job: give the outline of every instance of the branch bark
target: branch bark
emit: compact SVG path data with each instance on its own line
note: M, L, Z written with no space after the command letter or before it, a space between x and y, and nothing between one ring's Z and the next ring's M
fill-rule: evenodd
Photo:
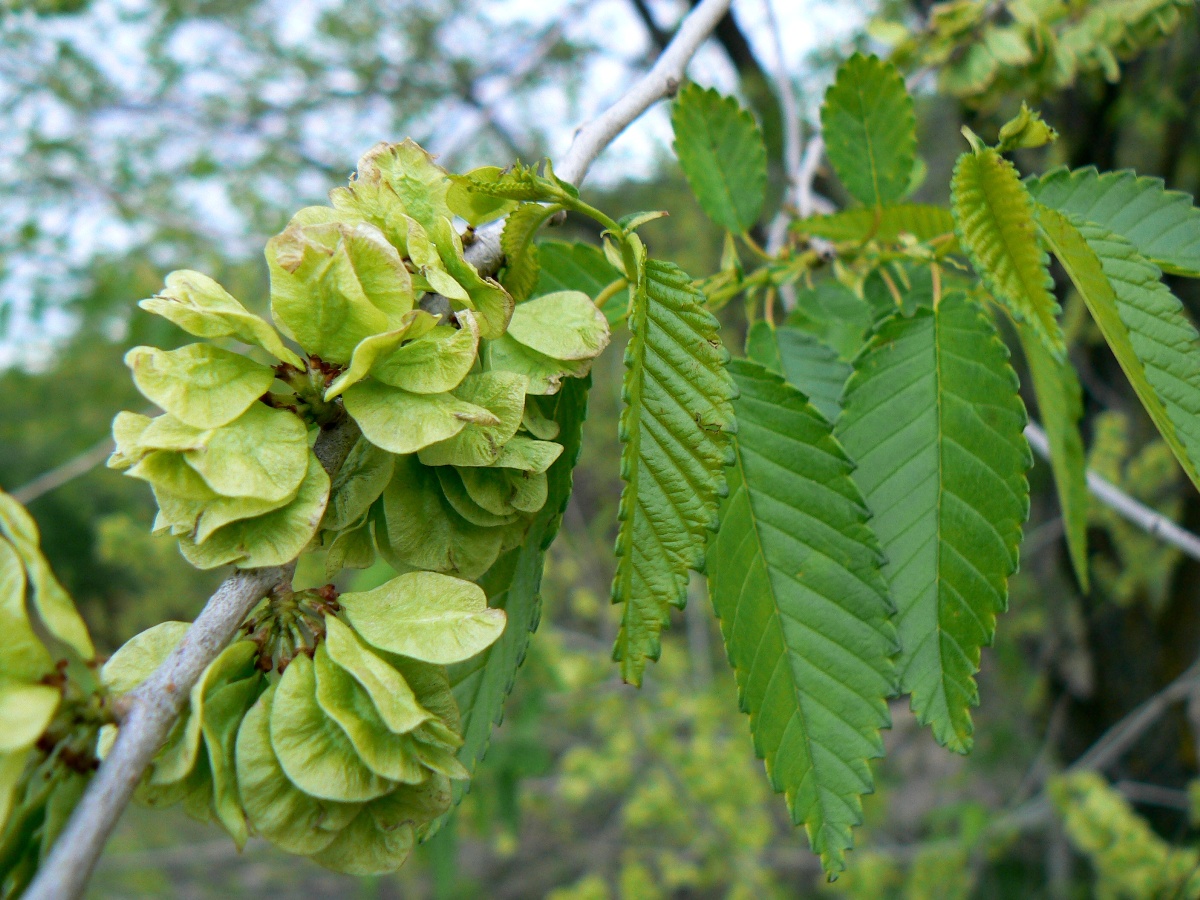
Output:
M73 900L81 896L109 835L132 797L135 787L171 729L199 676L232 638L248 612L272 588L291 579L295 563L286 566L235 572L218 588L168 659L129 698L129 708L111 750L26 894L26 900ZM689 14L656 64L609 109L580 129L557 171L560 177L579 185L596 157L633 121L658 100L675 92L690 60L728 10L732 0L704 0ZM349 417L319 437L313 451L331 476L340 468L360 432ZM465 256L485 275L495 274L502 257L499 240L502 222L479 229Z

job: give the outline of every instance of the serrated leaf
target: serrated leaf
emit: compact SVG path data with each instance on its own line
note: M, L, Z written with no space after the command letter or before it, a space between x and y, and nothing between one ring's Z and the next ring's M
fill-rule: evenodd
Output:
M826 93L821 116L828 158L849 193L867 206L885 206L901 199L907 191L913 169L916 145L916 129L913 102L896 67L875 57L856 53L840 67L834 82Z
M627 683L639 684L647 661L659 658L661 631L668 621L670 606L684 606L690 569L700 570L708 531L715 528L719 495L724 492L723 471L729 452L728 435L735 430L731 401L736 389L724 368L729 356L720 342L717 320L704 309L704 297L684 271L669 262L647 260L636 291L629 323L631 335L625 355L626 371L622 392L625 404L618 429L622 442L621 474L625 483L619 507L618 562L612 593L613 602L623 604L622 621L613 654Z
M133 347L123 359L131 371L138 390L148 399L186 424L203 429L220 427L235 419L269 390L276 374L269 368L239 354L207 344L189 344L170 352L146 346Z
M1147 412L1193 483L1200 488L1200 348L1196 331L1184 312L1181 303L1159 279L1160 269L1140 256L1129 242L1099 225L1042 207L1037 211L1042 232L1079 292Z
M1053 281L1047 268L1048 258L1037 241L1033 202L1012 165L994 150L984 149L979 153L963 153L956 164L952 180L952 208L959 240L972 264L993 296L1005 306L1015 319L1027 323L1057 360L1065 356L1065 342L1057 318L1059 307L1052 293Z
M1070 364L1054 360L1039 341L1023 326L1018 326L1018 333L1029 369L1041 419L1050 445L1051 463L1064 526L1064 531L1072 564L1080 585L1085 593L1089 590L1087 543L1087 521L1089 501L1085 452L1079 425L1083 412L1081 388L1075 370Z
M872 239L885 243L898 243L902 235L910 235L919 242L939 241L939 246L949 245L949 252L957 252L957 243L954 234L954 220L949 210L943 207L925 204L900 204L879 209L867 207L853 208L822 216L816 216L796 221L792 227L794 231L834 241L864 241Z
M1124 238L1132 244L1139 254L1169 273L1200 279L1200 213L1187 193L1166 190L1162 179L1139 176L1129 170L1100 174L1093 166L1072 171L1057 168L1037 178L1027 179L1027 186L1036 202L1065 214L1075 214Z
M341 594L339 601L350 624L365 641L379 649L426 662L443 665L469 659L494 642L504 629L504 611L488 608L484 591L476 585L458 578L431 572L414 572L398 576L370 591Z
M520 546L502 555L478 582L487 594L490 607L504 610L508 621L504 632L492 646L471 660L451 666L449 671L461 718L461 731L464 741L457 757L471 774L488 748L493 727L501 721L505 701L511 691L518 668L524 660L531 632L537 628L541 607L540 589L545 552L557 533L572 487L572 473L580 452L583 421L586 416L590 379L568 381L558 395L540 400L542 414L558 423L564 451L548 472L549 494ZM453 786L455 803L465 794L469 783L457 781Z
M862 820L861 795L874 789L868 760L884 755L880 729L891 725L886 699L894 693L896 678L891 658L897 648L879 546L867 524L869 513L850 475L853 465L832 435L830 425L793 387L755 363L738 360L729 366L741 394L734 403L739 427L719 533L711 540L707 564L711 596L737 679L741 708L749 714L756 753L765 760L773 789L785 793L794 823L803 825L829 876L844 869L844 853L852 844L851 828Z
M747 356L773 372L783 375L788 382L805 394L809 401L831 422L835 421L841 409L840 400L845 383L851 372L851 366L840 358L836 351L809 333L785 326L774 329L766 322L757 322L750 330L747 340Z
M499 198L475 189L474 184L496 182L504 175L503 169L497 166L484 166L472 170L459 177L453 179L446 195L447 204L452 213L461 217L474 227L508 214L517 205L515 201Z
M814 288L796 291L796 304L786 319L788 325L812 334L836 350L843 359L852 360L862 347L865 335L873 325L873 315L868 303L849 288L839 282L826 280L817 283Z
M682 169L703 211L719 226L735 233L747 232L757 221L763 207L767 178L767 156L762 132L753 116L741 107L734 98L721 96L717 91L689 83L679 91L673 106L671 119L675 137L674 146Z
M192 270L178 270L167 275L164 292L139 302L139 306L148 311L164 317L189 333L201 337L212 338L232 336L248 344L258 346L282 361L300 369L304 367L303 360L284 345L273 327L261 318L252 314L213 279Z
M901 653L897 662L902 690L911 693L911 705L921 723L931 725L938 742L960 753L971 749L973 728L968 708L979 701L973 674L978 670L981 647L992 642L997 614L1007 608L1007 579L1017 567L1021 529L1030 508L1025 474L1032 460L1022 432L1026 418L1006 349L979 306L958 293L943 297L936 310L921 308L910 318L898 316L882 324L854 367L835 432L857 465L853 475L873 514L872 523L888 561L883 568L896 606Z
M529 297L537 284L539 272L539 251L534 242L535 235L549 217L557 213L562 208L554 205L526 204L515 210L505 221L500 243L505 260L505 270L501 282L519 304Z

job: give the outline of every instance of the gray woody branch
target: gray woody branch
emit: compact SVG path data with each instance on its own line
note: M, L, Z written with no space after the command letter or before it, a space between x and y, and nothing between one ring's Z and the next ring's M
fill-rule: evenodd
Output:
M168 735L198 677L231 639L251 608L274 587L290 582L293 565L236 572L220 586L167 660L128 699L127 709L114 745L25 896L27 900L72 900L81 896L105 844L146 768ZM732 0L705 0L688 15L656 64L604 113L581 127L556 171L560 177L577 185L583 181L592 162L623 130L657 101L676 92L691 58L729 8ZM350 419L321 435L313 449L329 473L337 472L359 433ZM500 265L499 222L476 232L476 240L467 250L467 257L482 273L493 274Z

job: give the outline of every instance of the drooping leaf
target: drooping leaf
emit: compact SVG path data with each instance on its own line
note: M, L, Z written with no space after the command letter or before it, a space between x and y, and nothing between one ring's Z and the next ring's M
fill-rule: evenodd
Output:
M703 308L704 297L684 271L669 263L648 259L639 280L629 321L631 336L626 351L626 371L622 392L625 405L618 428L622 443L621 475L625 482L618 514L620 522L616 550L619 559L612 594L613 602L623 604L622 621L614 652L625 680L638 685L647 662L660 656L660 631L668 622L670 605L684 606L689 569L700 569L708 530L715 529L719 496L724 492L723 469L729 454L728 436L735 429L731 400L736 391L724 367L729 357L718 337L718 321Z
M853 475L873 514L872 523L888 560L883 569L896 605L901 651L897 664L903 690L911 693L911 708L942 744L961 753L970 749L973 729L968 708L979 701L973 675L978 669L981 647L992 642L997 614L1007 608L1007 578L1016 570L1021 529L1029 509L1026 472L1032 461L1022 432L1026 418L1006 349L976 303L951 293L935 309L919 308L910 319L899 315L882 324L854 368L835 433L857 465Z
M1128 241L1096 224L1040 206L1038 217L1043 235L1075 285L1147 412L1193 483L1200 487L1200 349L1195 328L1185 315L1181 303L1160 280L1160 270L1137 253Z
M826 93L821 116L828 157L843 184L851 195L867 206L885 206L901 199L908 189L914 164L916 135L914 106L901 76L894 66L875 57L856 53L840 66L834 82Z
M853 465L832 435L830 426L797 390L755 363L735 360L730 366L741 396L733 403L739 425L720 530L711 541L707 564L711 595L737 679L741 707L750 715L756 753L765 760L773 788L785 793L794 823L803 825L828 875L844 869L844 853L852 844L851 828L862 820L861 795L874 789L868 760L884 755L880 729L891 724L886 701L895 691L896 675L891 658L897 648L879 546L867 524L868 511L850 475Z
M164 291L157 296L138 302L143 309L164 317L189 333L200 337L213 338L232 336L246 343L260 347L277 358L297 368L303 369L304 363L295 353L286 347L273 327L263 319L252 314L213 279L192 270L181 270L168 274Z
M0 665L7 676L21 681L36 682L53 670L53 660L35 631L26 610L26 592L27 580L24 563L8 540L0 540L0 632L5 636L0 645Z
M595 359L609 343L610 332L607 320L586 294L576 291L563 291L540 296L518 306L509 325L508 336L532 350L555 359L571 361Z
M1085 452L1079 426L1083 413L1081 389L1075 370L1070 364L1054 360L1039 341L1022 326L1018 326L1018 332L1033 383L1040 416L1050 445L1051 463L1064 526L1064 531L1072 564L1080 585L1086 593L1089 588L1087 545L1087 516L1089 499Z
M841 409L840 400L845 383L851 372L851 366L840 358L836 351L808 332L787 326L772 328L767 322L756 322L750 330L747 340L747 356L773 372L783 375L788 382L806 395L809 401L831 422L835 421Z
M872 239L885 243L898 243L902 235L910 235L919 242L945 241L952 251L957 249L953 218L948 209L940 206L921 204L901 204L880 209L867 207L853 208L830 214L799 220L791 227L797 232L836 241L864 241Z
M672 124L675 136L674 145L681 167L703 210L715 223L731 232L740 233L747 231L757 222L762 209L767 179L767 154L761 130L752 115L741 107L734 98L721 96L717 91L689 83L679 91L672 109Z
M488 410L449 393L433 394L416 394L375 381L366 381L351 386L344 394L345 408L359 425L367 439L378 447L395 454L409 454L457 435L470 423L491 423L497 419Z
M556 205L524 204L509 215L505 222L501 237L501 247L505 260L505 268L501 282L518 303L528 299L536 286L539 274L539 250L534 241L536 234L549 217L557 213L562 208Z
M1057 320L1058 304L1051 292L1053 282L1048 270L1046 253L1037 242L1033 203L1012 165L992 149L985 149L977 153L969 152L961 155L955 167L952 182L952 207L959 240L971 262L990 292L1019 321L1026 322L1045 344L1055 358L1062 359L1065 353L1065 342Z
M163 351L153 347L135 347L126 354L125 363L131 369L135 383L142 394L165 411L191 426L203 429L221 427L241 415L252 403L268 391L276 375L271 369L239 354L207 344L189 344L172 351Z
M442 218L430 234L438 248L445 269L465 291L470 301L470 307L476 311L481 337L491 339L501 336L505 331L514 308L514 299L500 283L479 273L475 266L466 259L461 238L448 218Z
M370 591L342 594L339 601L350 623L363 639L377 648L411 658L437 664L460 662L475 655L495 641L504 628L505 618L503 611L489 608L483 590L471 582L432 572L414 572L401 575Z
M1093 166L1071 171L1061 167L1025 182L1036 202L1065 214L1075 214L1124 238L1144 257L1168 273L1200 278L1200 213L1187 193L1166 190L1161 179L1142 176L1128 170L1101 174Z

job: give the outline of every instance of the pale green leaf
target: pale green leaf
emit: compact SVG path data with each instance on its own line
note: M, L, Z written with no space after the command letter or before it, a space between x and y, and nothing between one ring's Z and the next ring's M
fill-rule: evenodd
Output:
M217 429L198 431L195 446L184 451L185 459L217 494L230 497L253 497L265 500L278 500L293 495L305 476L309 455L307 428L302 420L290 411L271 408L255 402L237 419ZM166 426L165 415L154 421Z
M844 869L844 853L852 844L851 828L862 821L861 795L874 790L868 760L884 755L880 729L891 725L886 700L895 692L896 674L891 658L897 646L886 585L880 571L882 552L867 523L869 514L850 474L854 465L831 435L831 427L797 390L755 363L735 360L730 367L741 396L733 403L739 426L720 530L711 541L707 564L711 596L737 678L741 708L749 714L756 753L765 760L772 787L785 793L794 823L803 825L828 875Z
M1075 285L1147 412L1193 483L1200 487L1200 349L1196 330L1183 311L1182 304L1160 280L1160 270L1137 253L1128 241L1096 224L1042 207L1038 213L1043 235Z
M450 466L442 466L433 468L446 501L455 512L465 520L475 525L486 527L505 526L517 521L520 517L515 508L510 508L506 513L500 514L492 513L485 507L477 503L465 486L461 473L479 467L464 467L460 469Z
M182 639L190 625L185 622L166 621L158 624L136 635L124 644L110 657L101 670L101 678L114 695L121 695L134 689L161 665Z
M716 526L718 498L724 489L722 471L729 453L728 436L735 428L731 400L736 391L724 367L729 357L718 337L718 321L704 309L704 297L682 270L671 264L649 259L637 289L629 322L631 336L626 351L626 372L622 392L625 403L618 430L622 441L621 475L625 482L618 514L620 523L616 549L619 559L612 592L613 602L625 604L614 654L626 681L639 685L647 661L659 658L661 631L668 623L670 605L684 606L690 569L701 568L707 532Z
M498 418L487 409L449 393L435 394L416 394L375 381L366 381L351 386L344 394L345 408L360 426L365 437L376 446L395 454L408 454L455 436L470 423L494 423Z
M526 390L528 394L547 395L558 392L565 377L581 378L591 372L592 360L567 361L555 359L530 349L507 334L496 340L486 343L486 356L489 369L524 375L527 381Z
M148 416L121 410L113 419L112 431L115 447L114 451L107 461L107 467L119 470L127 469L153 450L142 442L142 436L153 420Z
M219 427L240 416L248 407L269 390L276 374L269 368L239 354L207 344L190 344L170 352L146 346L133 347L125 356L125 364L131 369L136 386L145 397L186 424L203 429Z
M40 549L40 536L35 522L26 510L12 497L0 490L0 534L7 538L23 561L32 598L32 606L40 620L40 624L55 638L72 649L85 663L96 655L87 627L69 595L54 575Z
M992 643L997 615L1007 607L1007 578L1016 570L1022 525L1030 510L1026 473L1032 459L1022 431L1027 419L1005 346L979 306L958 293L944 296L936 310L918 309L911 318L898 316L883 323L858 361L846 391L836 434L858 466L853 473L873 515L872 524L888 560L883 569L896 605L901 651L897 664L903 690L911 693L911 708L943 745L962 753L971 749L973 728L968 707L979 703L975 678L982 646Z
M500 242L505 261L505 268L501 277L502 283L518 303L528 299L537 284L540 265L540 254L534 238L547 219L559 212L562 206L529 203L521 206L509 215L504 224Z
M17 682L0 682L0 755L27 749L35 744L50 722L62 698L62 692L55 687L39 684L24 684Z
M399 348L375 364L372 369L372 376L385 383L417 393L441 393L455 389L474 367L479 340L479 331L475 315L468 311L459 311L455 317L460 327L441 326Z
M24 563L8 540L0 539L0 634L5 635L0 645L0 670L8 677L27 682L36 682L53 670L53 660L34 630L26 609L26 575Z
M586 294L576 291L564 291L544 295L516 306L507 334L521 344L539 353L557 360L577 361L595 359L609 343L610 332L607 320Z
M317 701L324 713L339 725L352 745L359 760L378 776L402 783L418 783L426 777L427 771L422 767L413 738L406 734L398 734L389 729L377 710L369 694L349 673L331 659L325 645L320 644L313 658Z
M266 254L271 276L271 310L278 325L310 354L341 365L350 361L355 347L366 337L401 327L404 315L413 309L414 298L411 277L399 254L378 229L368 224L351 225L335 224L293 225L267 243Z
M1200 213L1187 193L1166 190L1162 179L1139 176L1129 170L1100 174L1093 166L1072 171L1057 168L1039 177L1027 179L1027 186L1036 202L1065 214L1074 214L1122 237L1131 243L1138 253L1168 273L1200 278Z
M213 279L192 270L180 270L168 274L164 291L154 297L140 301L139 306L148 311L164 317L189 333L199 337L212 338L231 336L245 343L260 347L278 359L300 369L304 368L303 360L285 346L272 326L261 318L252 314Z
M1052 293L1053 283L1047 267L1048 258L1037 241L1033 202L1012 165L993 150L985 149L980 153L963 153L956 164L952 181L952 208L959 240L972 264L993 296L1019 321L1026 322L1058 360L1065 355L1065 343L1057 318L1059 307Z
M762 132L752 115L741 108L736 99L721 96L717 91L689 83L679 91L672 109L675 149L682 169L703 210L719 226L735 233L747 232L757 221L762 211L767 179L767 155Z
M292 784L308 795L341 803L366 801L385 795L395 784L378 776L363 763L349 738L338 724L329 719L317 701L314 664L305 654L299 654L291 661L277 687L270 714L270 741L280 765Z
M382 359L387 359L399 350L405 342L414 340L436 328L438 318L423 310L413 310L406 314L398 327L363 339L354 349L349 366L330 383L324 394L324 400L329 401L345 391L349 387L367 377Z
M367 807L363 809L346 828L339 832L332 843L312 856L313 861L329 869L349 875L362 877L383 875L398 870L406 860L416 840L412 824L405 823L386 829L380 827ZM376 803L384 801L388 798L380 798Z
M364 645L352 629L334 616L326 616L327 639L325 645L330 658L353 676L370 697L378 714L388 729L398 734L408 733L431 718L432 714L420 704L408 683L400 673Z
M1050 445L1051 462L1070 558L1080 585L1086 593L1089 588L1087 541L1087 522L1089 502L1085 452L1079 425L1083 412L1081 388L1075 370L1070 364L1054 360L1039 341L1023 326L1018 326L1018 333L1030 373L1041 419Z
M444 664L462 661L475 655L495 641L504 630L505 616L502 610L488 608L486 596L481 588L467 581L431 572L415 572L399 576L371 591L341 594L339 601L351 625L366 642L380 649L430 663Z
M527 472L537 474L545 473L562 452L562 445L552 442L535 440L518 435L509 440L492 466L500 468L518 469Z
M325 565L326 577L331 580L343 569L367 569L376 563L376 553L372 522L365 516L362 522L337 534L328 546Z
M180 550L192 565L204 569L230 564L245 568L282 565L295 559L304 549L315 534L325 509L330 485L328 476L318 460L310 453L308 457L308 470L293 500L280 508L256 517L238 520L217 529L200 544L185 536L180 538Z
M485 166L471 170L453 181L449 187L446 196L447 204L451 212L467 221L474 228L505 215L517 206L516 202L495 196L475 189L473 183L494 183L502 177L504 170L497 166Z
M521 374L498 371L490 371L467 376L453 393L458 402L482 408L491 414L492 421L486 421L481 417L442 441L427 444L418 450L421 463L430 466L444 465L473 466L490 465L498 458L504 444L513 437L520 426L524 407L527 379Z
M236 747L237 775L239 791L247 818L252 828L270 842L289 852L303 854L317 853L333 841L338 831L354 818L362 805L333 803L313 797L296 788L287 777L271 744L270 717L277 686L272 685L257 701L244 718L238 732Z
M238 792L236 769L235 749L237 733L245 714L254 703L265 682L259 678L240 680L219 689L206 699L203 710L202 727L213 784L213 814L233 839L239 850L243 848L249 836L246 820Z
M1040 113L1030 110L1023 100L1019 114L1003 125L998 135L997 151L1002 153L1021 148L1037 148L1057 140L1059 134L1042 119Z
M448 218L442 218L435 226L430 235L437 247L446 270L465 290L470 300L470 307L478 313L478 321L481 337L491 339L504 334L514 309L514 298L495 280L481 275L472 263L466 260L461 239Z
M901 199L906 194L913 168L916 146L916 131L914 107L901 76L894 66L875 57L855 53L839 68L835 81L826 93L821 115L827 155L839 178L850 194L867 206L885 206Z
M356 183L369 184L377 183L388 186L399 200L404 212L422 224L428 231L432 222L452 215L447 202L450 180L446 172L434 162L434 157L410 139L396 144L381 142L375 145L360 158Z

